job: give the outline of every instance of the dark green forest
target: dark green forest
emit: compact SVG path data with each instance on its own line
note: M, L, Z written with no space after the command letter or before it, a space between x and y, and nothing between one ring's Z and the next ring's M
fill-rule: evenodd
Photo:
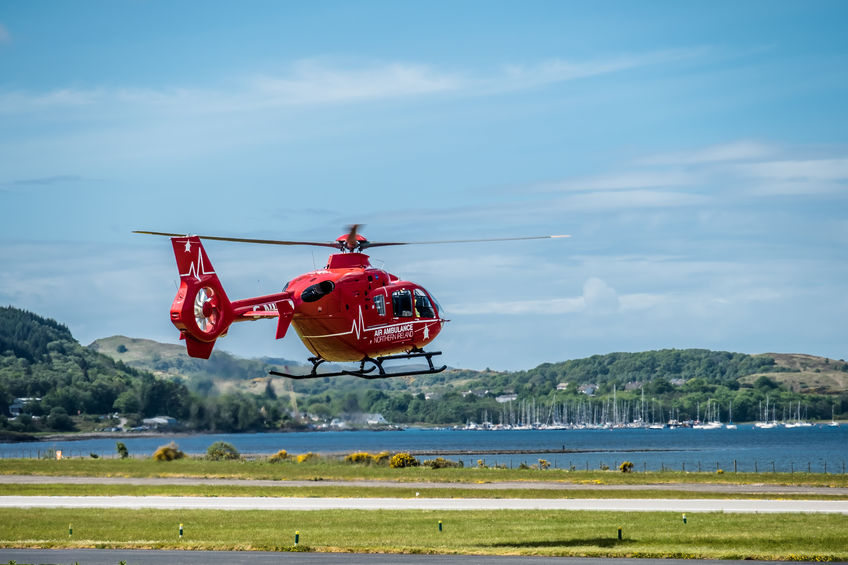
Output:
M162 355L154 350L132 366L78 343L64 324L9 306L0 309L0 428L9 432L67 431L105 428L121 422L135 427L146 417L171 416L186 430L230 432L293 429L329 422L334 417L360 413L381 413L390 424L452 425L488 421L494 424L585 423L708 419L711 415L726 422L731 419L738 422L762 420L765 405L769 407L769 419L815 419L846 418L848 395L844 389L824 392L790 390L778 377L789 370L770 357L696 349L617 353L542 365L523 372L451 370L431 376L367 381L348 376L289 382L283 394L269 381L254 394L241 387L222 394L214 384L224 377L245 383L265 379L266 370L282 361L241 359L221 353L204 375L202 361L173 356L173 347L160 344ZM826 370L836 374L848 373L846 362L826 360ZM19 398L29 399L13 419L8 408ZM514 395L513 401L501 402L503 395Z
M104 417L117 413L131 425L138 425L144 417L170 416L179 420L187 428L199 430L244 431L283 427L292 422L286 411L282 410L279 399L243 394L226 395L207 398L191 391L177 379L158 379L150 372L130 367L107 356L80 345L66 327L56 322L16 308L0 307L0 428L14 432L74 431L81 420L107 423ZM10 420L9 406L16 398L34 399L25 404L19 417Z

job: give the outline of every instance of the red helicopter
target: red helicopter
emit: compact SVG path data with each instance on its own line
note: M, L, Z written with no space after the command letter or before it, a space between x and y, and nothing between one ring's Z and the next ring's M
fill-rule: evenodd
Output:
M442 352L422 350L438 335L447 320L442 317L441 308L433 296L421 286L371 266L364 250L371 247L426 244L562 238L567 235L424 242L370 242L357 231L360 225L352 225L348 233L331 242L305 242L190 235L147 231L133 232L171 237L181 283L170 310L171 321L180 332L180 338L185 340L189 356L208 359L218 338L225 336L232 323L267 318L277 318L276 339L282 339L291 324L304 344L314 356L309 358L312 368L308 374L300 375L271 371L271 374L298 379L348 375L369 379L439 373L447 368L434 366L432 358ZM331 254L325 268L306 273L293 279L278 293L233 301L229 300L203 247L201 239L235 242L281 245L305 245L338 248L340 252ZM386 372L384 361L422 359L427 360L427 369ZM324 362L359 362L359 369L317 372Z

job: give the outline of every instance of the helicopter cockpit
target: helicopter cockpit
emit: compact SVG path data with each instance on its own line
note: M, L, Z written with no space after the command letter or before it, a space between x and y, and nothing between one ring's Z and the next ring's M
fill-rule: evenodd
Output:
M430 298L423 290L416 288L412 290L404 289L394 291L391 296L392 300L392 310L395 317L405 317L434 318L437 316L436 309L439 305L435 300ZM434 308L434 302L438 305Z

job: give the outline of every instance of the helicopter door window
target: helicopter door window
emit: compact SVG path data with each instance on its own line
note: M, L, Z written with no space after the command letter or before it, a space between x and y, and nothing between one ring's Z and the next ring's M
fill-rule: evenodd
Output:
M410 291L406 290L397 291L392 294L392 304L395 317L413 317L413 312L412 295Z
M385 305L385 296L377 294L379 295L374 295L372 300L375 308L380 316L385 316L386 312Z
M415 296L415 307L418 316L424 318L431 318L435 317L435 313L428 297L420 290L416 289L414 292Z

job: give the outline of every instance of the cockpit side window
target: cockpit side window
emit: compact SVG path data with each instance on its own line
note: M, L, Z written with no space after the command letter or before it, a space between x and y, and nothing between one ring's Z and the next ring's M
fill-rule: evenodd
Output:
M374 295L372 300L375 308L380 316L385 316L386 312L385 303L385 297L381 294Z
M412 293L408 290L393 291L392 298L392 304L394 315L397 317L413 317Z
M431 318L435 317L435 313L430 301L426 294L420 290L416 289L414 292L415 296L415 307L418 316L424 318Z

